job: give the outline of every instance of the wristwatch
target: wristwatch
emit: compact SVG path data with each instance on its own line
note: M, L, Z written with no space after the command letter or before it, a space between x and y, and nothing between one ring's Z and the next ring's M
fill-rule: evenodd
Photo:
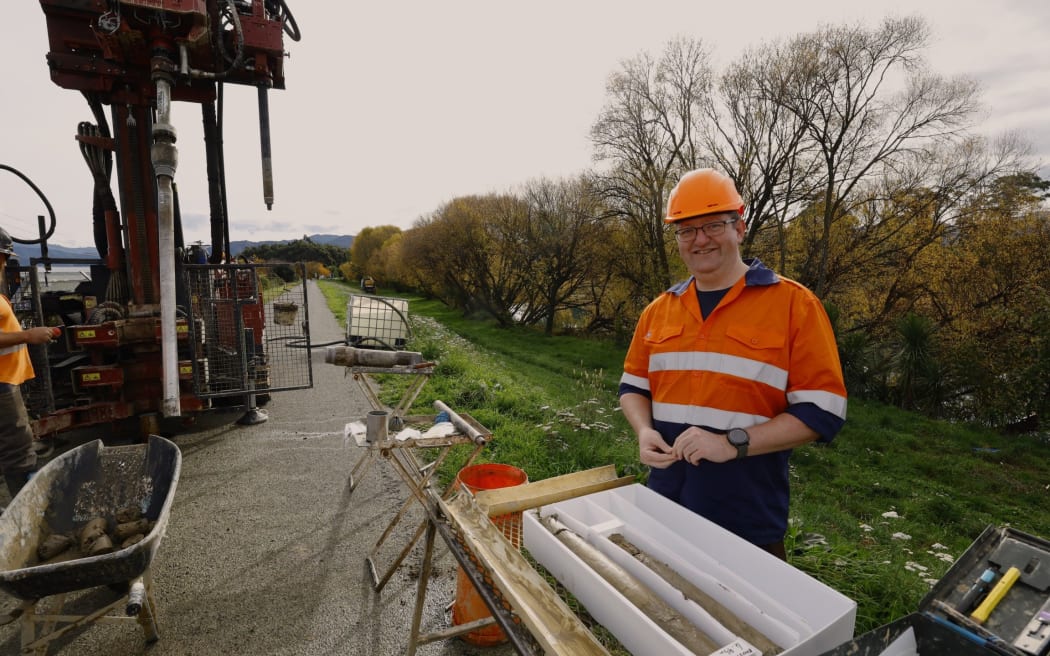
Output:
M747 456L750 442L750 437L747 431L741 428L734 428L729 430L726 436L729 443L737 449L737 460Z

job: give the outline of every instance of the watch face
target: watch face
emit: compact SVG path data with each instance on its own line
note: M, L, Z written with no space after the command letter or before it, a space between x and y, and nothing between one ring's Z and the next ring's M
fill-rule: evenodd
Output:
M736 446L747 444L749 443L749 436L745 430L741 429L731 429L727 435L728 441L732 444Z

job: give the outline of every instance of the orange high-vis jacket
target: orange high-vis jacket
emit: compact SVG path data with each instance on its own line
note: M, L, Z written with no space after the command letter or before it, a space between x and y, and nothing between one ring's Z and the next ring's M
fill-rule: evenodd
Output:
M0 383L19 385L25 381L34 377L34 373L26 345L20 344L8 347L0 347ZM8 299L0 294L0 333L7 333L20 332L21 328Z
M798 417L828 441L836 434L846 416L846 393L834 333L820 300L804 286L779 276L756 261L745 276L730 289L705 321L701 316L692 278L664 293L643 310L626 358L620 393L633 392L650 395L654 421L703 427L719 431L749 427L769 420L796 404L813 404Z

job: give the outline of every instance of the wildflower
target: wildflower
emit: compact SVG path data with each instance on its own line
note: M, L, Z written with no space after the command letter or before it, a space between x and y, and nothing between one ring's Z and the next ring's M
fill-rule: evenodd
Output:
M910 540L911 536L905 533L901 532L895 532L891 537L898 540Z
M946 550L949 548L944 545L939 543L933 543L935 544L931 545L931 549L938 550Z
M872 526L863 523L858 526L865 532L870 532L874 530Z
M900 518L899 514L895 511L889 511L881 514L882 518Z
M905 565L905 569L909 571L914 571L923 572L928 571L928 568L918 563L911 561L907 561Z

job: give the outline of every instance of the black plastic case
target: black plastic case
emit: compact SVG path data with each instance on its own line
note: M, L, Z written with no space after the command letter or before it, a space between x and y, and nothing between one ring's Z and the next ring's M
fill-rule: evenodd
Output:
M913 629L918 654L1046 656L1050 653L1050 541L1007 527L989 526L934 586L920 604L918 611L856 638L852 641L828 652L824 656L878 656L909 629ZM972 616L978 609L988 611L986 620L978 621ZM1015 579L1012 585L1001 584L1005 579ZM1017 571L1008 575L1012 567Z

